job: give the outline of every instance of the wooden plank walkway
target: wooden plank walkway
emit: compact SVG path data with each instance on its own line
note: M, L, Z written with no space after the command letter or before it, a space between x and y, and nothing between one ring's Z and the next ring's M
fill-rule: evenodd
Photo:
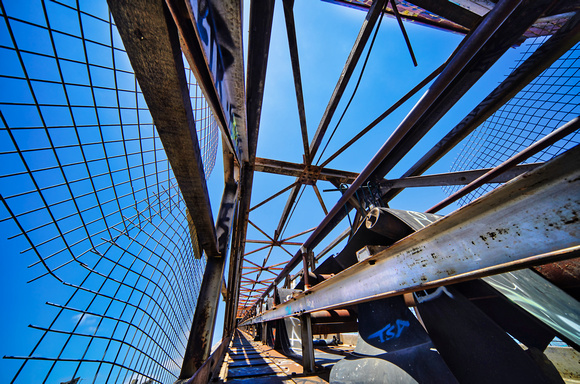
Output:
M220 374L220 382L231 384L268 384L272 383L299 384L328 384L329 369L323 369L313 374L303 374L303 369L299 361L295 361L266 345L254 341L252 336L237 329L225 358Z

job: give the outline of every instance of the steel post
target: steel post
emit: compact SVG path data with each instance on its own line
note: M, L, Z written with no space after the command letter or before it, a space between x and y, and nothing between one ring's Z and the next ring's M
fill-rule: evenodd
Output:
M237 185L231 178L231 172L225 172L231 179L226 181L218 218L218 229L221 257L208 256L206 267L196 307L180 375L182 380L193 376L209 357L215 322L223 278L225 259L230 234L233 224L235 203L237 199ZM226 170L234 168L226 163ZM229 160L233 163L233 155ZM228 161L225 157L224 162Z
M300 315L301 329L302 355L304 372L306 373L310 373L315 371L315 361L313 343L312 329L311 316L310 314L304 314Z

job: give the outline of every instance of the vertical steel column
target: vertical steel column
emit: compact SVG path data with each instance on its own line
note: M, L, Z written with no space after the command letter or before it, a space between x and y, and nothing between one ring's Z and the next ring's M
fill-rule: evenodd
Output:
M179 379L186 379L194 375L196 371L200 368L209 356L213 334L214 322L219 296L223 273L224 258L208 257L199 297L183 362Z
M300 316L301 326L301 339L302 345L303 367L305 373L310 373L315 371L315 361L313 345L313 341L311 321L311 314L303 314Z

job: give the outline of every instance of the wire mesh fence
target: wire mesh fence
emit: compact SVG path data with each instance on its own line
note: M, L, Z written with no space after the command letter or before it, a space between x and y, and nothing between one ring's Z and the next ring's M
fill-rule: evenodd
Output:
M451 171L459 171L495 167L509 158L574 118L580 115L580 43L576 45L556 61L488 119L465 139L463 146L456 159L451 166ZM525 163L544 162L549 160L580 143L580 133L577 131L528 159ZM544 36L529 39L519 48L520 54L514 69L527 59L533 52L547 40L550 36ZM464 205L488 192L496 186L487 184L466 195L457 202ZM445 192L450 195L457 191L461 186L444 187Z
M105 1L55 1L43 0L22 2L14 0L0 3L0 215L0 222L10 240L28 244L22 256L8 254L3 257L26 257L31 263L32 277L30 281L51 298L47 303L41 321L30 325L33 336L28 355L8 356L11 372L2 373L2 381L10 374L12 382L58 383L63 382L124 383L173 382L179 372L205 266L205 259L195 254L184 202ZM217 125L191 72L187 69L193 107L206 178L213 170L218 143Z

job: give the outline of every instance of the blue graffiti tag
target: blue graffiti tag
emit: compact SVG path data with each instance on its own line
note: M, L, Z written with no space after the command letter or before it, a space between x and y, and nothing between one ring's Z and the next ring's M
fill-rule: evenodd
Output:
M390 323L380 330L368 336L370 339L375 338L379 338L381 343L391 339L400 337L401 334L404 328L409 327L410 324L409 321L397 319L395 325L393 325ZM396 329L396 333L394 332Z

